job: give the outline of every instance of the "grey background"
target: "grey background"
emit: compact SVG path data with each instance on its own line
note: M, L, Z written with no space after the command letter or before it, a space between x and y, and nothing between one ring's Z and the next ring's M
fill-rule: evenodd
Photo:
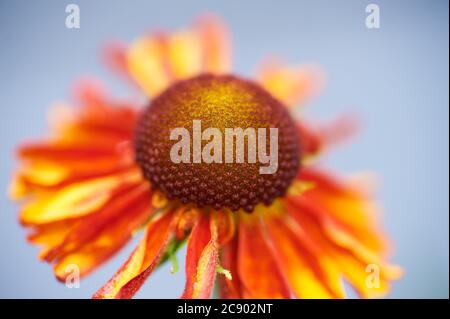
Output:
M113 37L129 41L153 27L175 28L187 25L201 12L210 11L222 16L230 26L234 36L235 72L250 76L257 61L268 54L276 54L295 62L318 62L327 70L328 84L325 91L310 107L308 112L319 118L329 118L346 110L356 110L365 122L364 131L355 141L327 158L327 165L344 172L370 169L379 173L381 180L379 197L384 206L384 225L396 245L395 262L405 267L406 273L403 279L395 283L390 297L448 297L449 192L448 5L448 1L371 1L381 6L381 29L371 31L365 27L365 8L369 1L237 1L233 0L205 1L31 1L1 1L0 5L0 190L0 298L56 297L63 298L88 297L109 278L125 259L133 247L133 242L101 269L83 281L80 289L68 289L53 278L51 267L37 260L37 248L26 243L24 230L17 224L17 206L7 199L6 190L14 164L13 149L23 138L40 136L45 133L48 106L54 101L67 99L74 80L85 75L95 75L106 81L113 92L121 96L130 92L128 87L103 67L98 54L102 44ZM137 297L179 297L184 284L184 271L171 275L167 265L152 275ZM65 29L65 6L69 3L79 4L81 11L81 30Z

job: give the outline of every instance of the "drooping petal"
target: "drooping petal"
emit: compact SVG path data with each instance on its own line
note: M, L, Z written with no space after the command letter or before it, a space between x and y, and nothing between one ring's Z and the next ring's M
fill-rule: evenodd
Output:
M150 203L151 194L148 183L141 183L127 189L110 200L103 208L84 218L70 231L61 243L61 244L49 251L46 257L49 261L62 258L90 243L100 239L105 245L125 242L131 235L133 231L147 221L153 212L153 209Z
M47 248L41 253L41 257L54 264L54 271L57 278L63 282L68 274L66 270L70 266L75 265L79 272L80 276L84 276L92 271L108 259L128 242L134 231L146 222L149 218L153 211L149 203L150 194L147 184L141 184L114 199L107 204L105 208L89 216L82 218L74 223L65 234L61 234L59 242L55 241L56 245L48 241L46 242Z
M138 170L129 172L103 177L72 184L59 190L53 194L46 195L25 205L21 212L20 218L22 223L28 225L36 225L43 224L65 219L83 216L94 212L99 209L104 205L118 192L134 184L139 183L142 179L141 174Z
M31 232L27 237L28 240L33 243L42 246L42 249L39 254L39 258L43 260L49 251L61 243L70 231L72 229L82 220L82 217L76 218L67 220L63 220L45 224L39 225L34 226Z
M179 240L184 240L189 233L197 222L200 216L200 210L190 207L188 208L183 210L178 222L175 233L176 233L176 238Z
M221 266L231 272L231 278L227 278L226 276L218 276L219 284L219 292L221 298L229 299L233 299L242 298L242 285L238 271L238 240L239 232L236 232L236 235L229 241L224 245L220 249L221 253L220 258Z
M289 223L288 216L282 217L273 217L264 219L269 234L269 238L273 241L273 253L285 278L289 283L290 287L296 296L300 298L344 298L344 292L337 268L333 266L328 258L321 253L320 248L316 245L306 236L302 230L297 227L294 231Z
M215 213L209 214L202 214L193 229L189 238L187 249L186 262L186 283L184 291L181 298L188 299L201 299L210 297L213 287L216 274L216 270L218 263L218 237Z
M260 227L260 222L258 217L245 214L240 214L239 225L239 239L237 259L238 274L242 285L242 293L244 298L289 298L290 293L280 273L274 258L268 246L265 236Z
M321 255L327 257L330 264L334 265L346 280L354 287L361 297L375 297L384 295L389 289L389 281L397 279L401 276L401 269L396 266L391 266L384 261L385 241L379 231L370 206L366 204L371 201L357 189L331 176L319 171L311 169L305 169L301 175L304 181L312 182L314 186L300 195L287 196L283 202L289 214L297 224L304 232L306 237L311 239L320 249ZM333 200L337 197L347 198L346 205L337 206L329 205L328 200ZM370 272L372 266L377 272L372 277ZM375 277L376 284L367 282ZM330 210L339 208L339 212ZM350 214L343 218L344 214ZM350 219L354 216L355 220Z
M108 298L131 298L137 291L157 265L163 254L173 232L176 221L172 212L163 212L160 217L150 222L146 230L145 235L128 260L110 280L100 289L94 294L93 298L103 299Z
M386 246L385 240L377 228L377 209L374 201L355 186L347 184L331 174L320 171L314 168L303 169L298 178L303 181L308 181L316 186L302 194L313 203L321 206L321 209L316 210L334 219L338 224L352 232L354 236L368 247L376 251L382 251Z
M225 244L233 238L235 234L236 224L235 215L232 211L228 210L222 210L217 213L217 220L218 240L219 247Z
M95 177L100 177L128 170L135 166L133 150L131 143L138 112L131 107L107 101L105 94L98 88L88 86L88 83L82 82L76 89L76 95L82 106L76 111L71 109L63 111L59 107L56 113L52 112L55 122L53 136L42 141L24 143L19 148L17 153L22 165L17 170L10 188L11 196L16 199L20 199L26 196L54 192L75 183Z

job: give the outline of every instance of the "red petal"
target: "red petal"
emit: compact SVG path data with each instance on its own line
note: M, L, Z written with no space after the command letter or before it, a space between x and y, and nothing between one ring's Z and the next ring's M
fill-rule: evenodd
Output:
M239 238L238 257L237 255L239 277L242 283L244 297L251 298L289 298L290 294L277 267L277 265L267 244L264 236L261 230L258 218L251 216L246 216L241 214L239 222Z
M233 299L242 298L241 287L241 282L238 271L238 267L237 263L238 257L238 231L233 239L223 246L221 248L221 264L223 268L229 270L232 276L231 280L223 276L219 276L220 294L221 298Z
M130 298L134 295L157 265L164 252L168 242L173 232L174 226L176 222L173 213L166 212L162 214L158 219L151 221L147 227L145 235L128 260L104 286L94 294L93 298Z
M216 272L216 268L218 264L218 238L215 213L203 214L193 229L190 236L187 249L186 262L186 284L184 292L181 298L209 298L213 288Z

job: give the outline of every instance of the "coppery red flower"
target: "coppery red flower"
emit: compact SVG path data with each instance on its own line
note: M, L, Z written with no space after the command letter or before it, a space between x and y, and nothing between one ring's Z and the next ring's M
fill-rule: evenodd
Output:
M228 31L216 17L203 16L191 28L173 33L159 33L141 37L129 47L115 43L107 48L106 59L110 66L139 88L151 102L142 110L133 103L115 101L96 86L87 83L77 89L78 109L60 108L51 139L20 145L18 152L21 164L14 177L11 189L12 198L21 200L20 222L31 230L29 241L43 246L39 257L54 265L55 276L65 281L67 265L76 264L82 275L87 275L122 248L138 230L144 228L143 238L125 264L93 297L100 298L131 298L156 267L173 256L177 248L187 242L185 298L209 298L217 276L221 298L344 298L343 280L348 281L362 297L380 296L388 291L390 281L400 276L400 269L385 262L386 244L378 229L372 196L363 183L340 178L320 168L315 159L333 144L351 133L354 123L344 119L327 126L314 125L303 118L295 121L290 114L295 106L305 102L320 89L323 78L318 69L306 66L294 67L272 61L264 63L253 81L229 74L231 63ZM161 138L175 124L188 123L197 118L223 129L227 124L280 126L280 166L277 174L257 176L254 165L170 165L167 161L167 146ZM367 285L366 267L371 264L380 267L379 286Z

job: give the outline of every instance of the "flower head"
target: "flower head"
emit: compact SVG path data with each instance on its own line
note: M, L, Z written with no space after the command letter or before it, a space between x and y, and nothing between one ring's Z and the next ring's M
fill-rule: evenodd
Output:
M18 152L20 164L11 186L11 197L21 201L20 222L32 230L28 240L42 246L40 258L53 264L56 277L63 281L66 277L65 267L76 263L82 276L90 273L124 246L134 234L143 229L142 239L129 258L109 281L94 294L96 298L131 298L158 265L171 258L181 245L187 244L185 298L209 298L217 277L221 298L341 298L345 296L343 282L347 281L363 297L380 296L388 291L390 281L400 276L400 269L385 262L387 245L377 226L374 202L362 183L343 179L320 168L315 159L330 146L353 130L353 122L340 120L327 126L314 125L291 115L292 108L317 93L322 77L316 69L267 62L253 81L230 74L229 36L225 27L214 17L203 15L192 28L169 34L158 33L140 38L129 47L117 44L109 46L105 56L111 67L140 89L150 101L142 108L133 103L117 101L92 84L85 84L77 89L78 108L61 108L50 139L20 145ZM229 127L278 128L278 170L273 174L260 174L256 163L224 162L222 153L214 163L174 163L168 159L173 143L169 138L171 128L182 127L193 129L194 120L201 120L205 127L215 127L221 135ZM376 265L380 270L375 286L367 282L369 265Z

